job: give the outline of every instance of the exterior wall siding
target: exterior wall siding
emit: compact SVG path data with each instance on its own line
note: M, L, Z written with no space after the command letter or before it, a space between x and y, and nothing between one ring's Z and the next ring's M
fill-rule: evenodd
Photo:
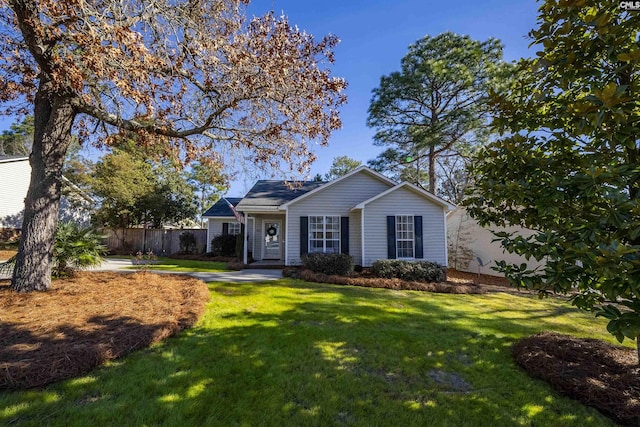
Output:
M495 237L490 230L512 232L524 237L533 235L534 231L520 227L501 227L493 226L489 228L483 228L474 219L470 217L465 209L459 208L447 215L447 227L449 250L449 265L453 268L462 271L498 276L503 275L491 268L496 266L496 261L503 260L510 264L520 264L525 263L529 269L542 268L547 264L543 260L537 261L533 258L527 259L522 256L505 252L499 242L492 241ZM478 262L477 257L482 261L482 265Z
M289 222L287 226L288 234L293 237L288 243L288 254L287 265L301 265L300 252L300 216L324 215L349 216L349 237L350 255L354 258L354 262L358 264L362 263L361 253L362 255L360 229L360 213L350 211L355 205L391 188L390 184L381 181L365 173L357 173L318 192L304 199L289 206Z
M28 160L5 161L0 163L0 183L2 187L0 191L0 228L21 229L24 211L24 202L27 194L31 176L31 167ZM73 222L81 226L89 225L91 213L94 207L92 202L86 200L72 191L67 195L62 195L59 207L59 221ZM63 181L63 193L67 186Z
M0 193L0 228L21 228L24 208L24 200L26 196L30 180L31 168L28 161L24 160L22 161L11 161L0 163L0 182L2 186L2 190Z
M361 226L361 215L360 211L350 212L349 219L349 246L350 254L353 258L356 265L362 265L362 252L361 237L362 233Z
M365 243L365 255L364 266L371 266L373 262L379 259L387 259L387 216L404 215L421 215L423 220L423 260L435 262L447 266L446 245L445 212L443 208L427 200L407 188L401 188L383 197L367 204L364 211L366 232L364 237Z

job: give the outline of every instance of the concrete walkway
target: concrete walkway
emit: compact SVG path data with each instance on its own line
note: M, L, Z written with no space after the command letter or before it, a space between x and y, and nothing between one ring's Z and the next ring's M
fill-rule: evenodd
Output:
M222 282L256 282L274 280L282 278L282 271L270 269L247 269L239 271L213 272L183 272L156 270L150 269L151 272L165 274L182 274L191 276L207 282L215 281ZM112 258L106 258L101 266L90 271L111 271L134 272L130 259Z

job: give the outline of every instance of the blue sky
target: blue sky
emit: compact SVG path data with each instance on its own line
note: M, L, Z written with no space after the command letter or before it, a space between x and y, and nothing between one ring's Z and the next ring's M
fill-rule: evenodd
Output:
M526 35L535 27L538 3L533 0L488 0L478 1L452 0L446 1L412 0L254 0L248 12L259 16L272 8L277 14L284 13L291 23L319 38L329 33L336 35L342 40L336 51L336 62L332 68L334 75L345 78L349 85L347 89L348 102L341 110L343 128L333 134L328 147L314 149L318 159L313 165L310 176L326 173L335 157L345 155L364 162L375 157L382 149L372 145L373 130L366 126L367 111L370 103L372 90L378 86L381 77L399 69L401 59L407 52L409 45L426 35L435 36L446 31L468 35L477 40L486 40L491 37L500 39L504 46L504 60L509 61L534 55L536 51L527 48L530 42ZM228 194L234 196L243 196L254 182L235 181Z
M347 89L348 103L340 109L344 128L333 134L328 147L318 147L314 150L318 159L312 166L310 177L318 173L323 174L327 172L334 157L346 155L364 162L375 157L382 150L372 144L373 131L366 126L367 111L371 97L371 91L379 85L380 77L400 69L400 59L405 55L410 44L427 35L435 36L446 31L467 35L478 40L485 40L491 37L500 39L504 45L504 59L508 61L534 55L535 51L528 49L527 33L534 28L539 4L533 0L483 0L479 1L455 0L444 1L414 0L253 0L249 8L249 15L261 15L272 9L278 14L284 13L291 23L319 38L330 33L338 36L342 40L336 51L336 62L332 68L333 75L345 78L349 85ZM231 186L228 196L243 196L253 184L253 179L237 179ZM0 121L0 131L9 127L13 119L2 117Z

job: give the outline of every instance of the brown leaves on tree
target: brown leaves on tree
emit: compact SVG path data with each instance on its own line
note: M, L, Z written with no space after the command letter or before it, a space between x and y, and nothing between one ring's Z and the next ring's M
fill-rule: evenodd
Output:
M219 158L212 153L239 153L261 167L277 170L285 166L293 173L305 172L313 158L309 145L312 141L325 146L332 131L341 126L337 108L346 101L343 91L346 86L344 79L332 77L327 67L333 60L333 50L339 39L330 35L319 40L289 24L285 17L276 18L272 13L246 21L244 17L247 0L189 1L160 0L152 2L125 0L102 1L58 0L28 1L0 0L0 24L3 28L0 44L0 101L12 101L3 112L12 113L25 112L39 90L62 97L81 115L75 126L80 135L98 144L111 141L109 136L121 130L135 133L140 144L164 144L171 153L176 146L181 149L183 162L202 157Z

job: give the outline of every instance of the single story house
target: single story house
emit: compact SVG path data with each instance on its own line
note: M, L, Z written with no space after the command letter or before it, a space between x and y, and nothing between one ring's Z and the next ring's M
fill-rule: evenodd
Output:
M506 252L502 247L499 241L494 241L496 237L491 230L498 232L504 231L525 237L533 235L534 231L517 226L503 227L481 227L476 220L472 218L464 208L457 208L447 214L447 222L449 266L461 271L498 276L503 275L492 268L496 266L496 261L504 260L509 264L527 264L529 269L534 269L545 265L544 261L537 261L533 258L527 259L523 256Z
M286 265L299 265L303 254L318 252L339 252L351 255L356 265L371 266L374 261L381 259L427 260L447 265L446 213L456 207L444 200L410 183L398 183L365 166L361 167L331 182L304 181L295 183L272 180L259 180L243 198L222 198L203 215L208 219L208 250L214 237L221 234L236 234L241 232L243 220L246 240L244 255L245 265L250 256L256 261L269 260Z
M24 210L24 204L31 178L31 167L28 156L0 156L0 230L21 230ZM63 195L60 201L59 218L63 221L70 221L85 225L89 223L91 211L95 205L94 201L80 189L63 176Z

